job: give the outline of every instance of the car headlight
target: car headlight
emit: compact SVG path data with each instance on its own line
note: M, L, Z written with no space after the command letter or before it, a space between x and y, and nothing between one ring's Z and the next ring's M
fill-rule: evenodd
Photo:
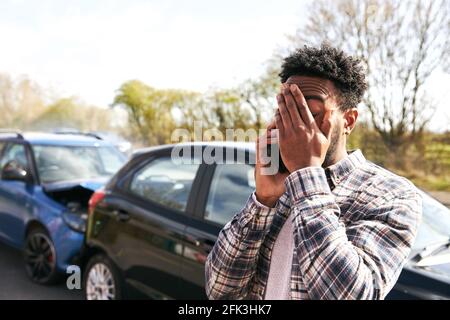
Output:
M86 228L87 214L80 214L68 212L64 212L62 216L65 223L72 229L78 232L84 233L86 230Z

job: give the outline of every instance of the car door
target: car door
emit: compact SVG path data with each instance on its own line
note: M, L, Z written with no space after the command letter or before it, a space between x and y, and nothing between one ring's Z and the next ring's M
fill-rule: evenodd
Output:
M108 222L109 234L109 242L112 246L114 259L124 272L127 284L145 294L157 299L172 298L180 298L180 284L179 277L181 269L182 239L188 218L187 212L190 201L191 191L200 164L175 164L167 151L163 151L152 155L144 163L130 173L126 181L111 194L106 196L104 203L114 217Z
M33 185L20 181L8 181L0 177L0 237L10 244L17 247L21 247L24 239L25 226L25 222L28 216L32 214L32 205L31 201L33 193ZM3 149L2 156L0 160L0 175L5 166L12 161L16 161L18 163L30 173L30 164L27 146L22 143L18 143L10 142L5 145Z
M237 213L242 209L248 198L255 189L254 172L254 167L243 162L236 161L227 163L210 165L207 173L205 173L204 178L202 182L203 188L200 193L196 210L197 218L190 221L186 230L183 255L182 272L182 287L184 288L183 295L183 299L206 299L205 286L205 265L206 259L213 246L222 227Z

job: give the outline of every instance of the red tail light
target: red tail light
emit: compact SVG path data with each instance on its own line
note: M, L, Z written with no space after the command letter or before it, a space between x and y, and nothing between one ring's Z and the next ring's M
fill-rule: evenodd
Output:
M105 195L105 191L104 189L100 189L93 193L88 203L89 213L90 214L92 214L97 204L104 199Z

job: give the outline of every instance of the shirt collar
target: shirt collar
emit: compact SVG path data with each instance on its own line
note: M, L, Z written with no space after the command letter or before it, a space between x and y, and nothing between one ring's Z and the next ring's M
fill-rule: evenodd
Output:
M329 185L331 190L342 181L344 180L347 175L351 173L354 169L362 166L366 161L360 149L355 150L349 151L349 154L345 158L334 164L326 168L325 171ZM279 212L285 217L288 215L291 203L290 198L286 190L282 195L279 200Z
M366 161L366 160L361 151L361 150L357 149L349 152L348 156L334 164L326 168L325 172L329 181L334 185L333 187L337 185L347 177L354 169L362 166Z

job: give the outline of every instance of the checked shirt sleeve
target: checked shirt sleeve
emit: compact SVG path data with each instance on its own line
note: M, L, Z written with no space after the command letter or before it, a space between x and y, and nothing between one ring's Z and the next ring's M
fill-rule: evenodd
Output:
M416 232L421 213L421 198L414 189L401 183L397 192L378 194L368 203L361 205L360 218L344 223L339 221L340 210L329 187L324 170L318 167L309 167L293 172L285 181L287 190L292 202L292 217L295 228L294 238L300 267L308 295L312 299L383 299L394 285L409 254Z
M245 299L250 289L250 282L254 275L257 262L258 253L265 236L269 229L274 216L276 212L276 208L269 208L257 202L253 193L248 200L244 208L229 222L224 227L221 231L215 244L207 259L205 272L206 278L206 292L209 299Z

